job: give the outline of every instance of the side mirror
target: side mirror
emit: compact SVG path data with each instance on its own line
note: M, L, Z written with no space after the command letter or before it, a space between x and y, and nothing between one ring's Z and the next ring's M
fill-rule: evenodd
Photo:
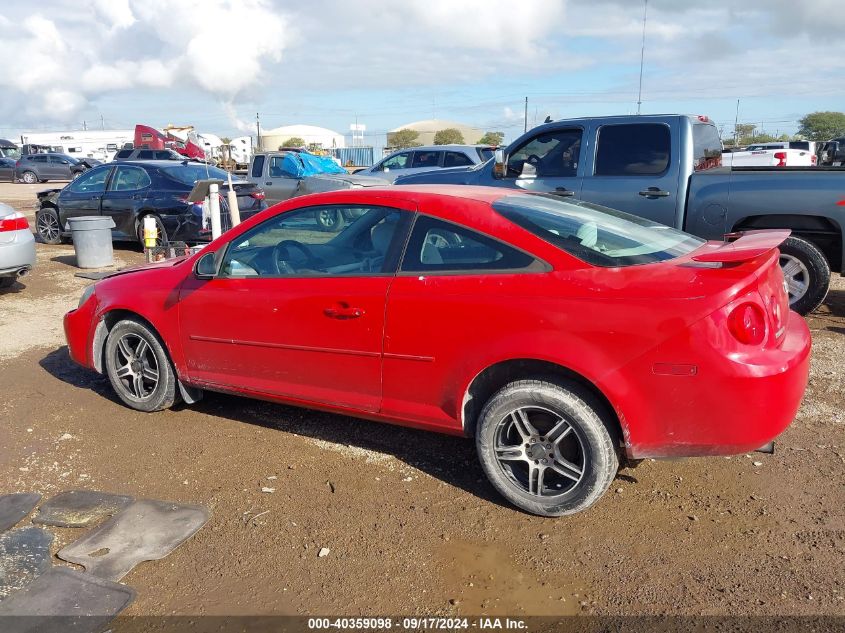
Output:
M212 279L217 275L218 269L215 252L209 252L201 256L196 262L194 268L194 274L197 279Z
M507 157L503 149L495 149L494 154L493 177L497 179L501 179L505 177L507 168Z

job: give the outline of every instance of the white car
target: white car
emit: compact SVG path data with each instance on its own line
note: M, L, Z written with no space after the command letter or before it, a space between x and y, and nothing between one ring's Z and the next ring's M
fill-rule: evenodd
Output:
M770 148L765 146L753 145L744 151L726 152L722 153L722 165L734 167L754 166L783 167L806 166L816 166L817 156L808 150L794 149L779 147Z
M35 263L36 254L34 236L24 215L6 204L0 202L0 289L11 287L17 278L29 273Z

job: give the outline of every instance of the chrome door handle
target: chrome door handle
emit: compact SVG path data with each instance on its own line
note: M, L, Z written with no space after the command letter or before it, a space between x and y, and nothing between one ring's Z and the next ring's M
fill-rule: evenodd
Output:
M565 187L557 187L554 191L550 192L553 195L564 197L572 197L576 194L574 191L566 189Z

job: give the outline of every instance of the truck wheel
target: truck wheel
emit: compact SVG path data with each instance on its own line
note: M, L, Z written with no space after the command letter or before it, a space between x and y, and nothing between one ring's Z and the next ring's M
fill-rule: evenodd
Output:
M808 314L820 306L826 296L829 288L831 271L829 264L824 256L815 245L799 237L789 237L780 247L780 261L789 294L790 308L802 315Z
M340 211L336 209L326 208L315 211L315 218L319 229L323 231L332 232L338 231L342 226L344 221Z
M617 472L619 462L610 419L605 409L593 395L574 383L558 383L547 380L520 380L507 385L491 398L480 414L476 435L476 447L483 470L496 490L514 505L528 512L544 516L562 516L582 511L594 504L608 488Z

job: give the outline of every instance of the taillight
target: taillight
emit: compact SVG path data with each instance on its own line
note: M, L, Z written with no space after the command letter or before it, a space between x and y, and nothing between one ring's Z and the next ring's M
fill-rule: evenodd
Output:
M765 315L763 311L758 305L751 303L743 303L732 311L728 318L728 327L734 338L741 343L748 345L759 345L764 342L766 330L765 321Z
M811 165L815 166L816 165L817 165L818 158L816 155L812 155L811 158Z
M263 191L259 191L257 192L252 192L248 195L252 198L256 200L263 200L267 197Z
M28 230L29 226L28 222L24 215L20 213L16 213L11 215L0 218L0 232L8 232L22 230Z
M774 158L778 160L777 167L785 167L786 163L787 153L785 152L774 152Z

